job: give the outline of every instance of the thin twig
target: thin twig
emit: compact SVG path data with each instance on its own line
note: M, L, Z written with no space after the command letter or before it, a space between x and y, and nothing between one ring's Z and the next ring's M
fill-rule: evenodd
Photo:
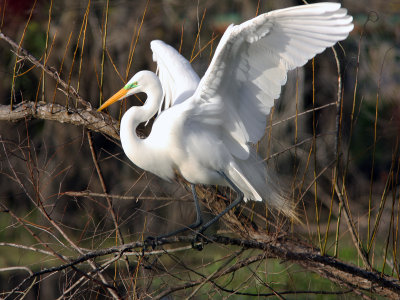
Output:
M170 201L189 202L193 202L193 200L191 199L187 199L174 197L170 197L148 196L126 196L118 195L103 193L98 193L87 191L68 191L60 194L75 197L101 197L105 198L107 197L115 199L126 200L136 200L134 201L143 200L165 201Z
M18 45L14 42L13 43L13 47L16 52L16 57L13 69L12 83L11 85L10 106L11 110L12 109L13 101L15 97L15 83L16 73L18 61L19 53L23 51L22 44L24 40L26 32L36 6L37 0L35 0L30 10L29 16L24 28L22 36ZM1 38L5 37L4 36L0 31L0 38Z
M341 192L336 182L334 184L335 191L339 201L341 204L343 208L345 218L347 222L349 231L352 238L353 242L356 247L357 251L363 262L365 266L369 268L369 270L372 270L372 267L368 260L368 256L364 249L360 239L357 233L356 227L355 226L350 216L346 203L343 199L342 193Z
M97 157L95 152L93 143L90 131L87 131L87 136L93 162L95 166L96 170L101 186L103 190L103 193L107 195L107 189L101 170L97 160ZM119 226L116 214L115 213L111 198L107 196L105 197L108 205L108 210L111 215L114 225L116 233L116 235L118 238L121 244L124 244L124 239ZM129 271L129 261L127 257L125 257L125 260L128 273ZM116 244L118 244L118 240L116 238Z
M337 183L340 160L341 155L340 150L341 131L342 111L342 83L341 68L338 56L336 51L334 47L331 47L332 51L334 55L336 63L338 80L337 85L336 118L336 125L335 146L334 151L336 158L336 163L334 168L332 181ZM322 247L322 252L325 253L327 244L330 226L332 214L332 210L334 198L334 189L331 189L331 199L330 203L328 219L328 223L326 227L324 242L323 249ZM337 226L338 231L339 230L340 226ZM338 222L340 222L340 218L338 218ZM338 232L336 236L339 236ZM342 214L337 214L340 216Z
M20 179L9 159L7 152L5 148L4 143L2 143L6 157L7 161L12 172L15 180L24 193L34 205L38 208L41 213L47 220L61 235L71 246L75 251L82 255L84 254L83 250L75 244L72 240L50 216L46 210L39 195L37 194L35 199L30 195L22 181ZM100 281L87 274L87 273L76 268L72 266L74 270L80 273L84 276L95 282L100 285L105 287L113 297L115 299L121 299L117 292L115 288L109 285L101 272L96 272L100 279ZM43 243L33 231L29 229L23 221L15 214L10 210L8 211L14 218L20 222L28 232L54 254L58 258L65 262L70 262L67 258L50 248L47 243ZM13 290L7 297L12 296L28 279L28 278L23 281L16 287ZM94 271L97 268L95 264L92 260L88 260L89 265L91 266ZM4 204L0 203L0 205L6 209L8 209ZM28 164L30 160L26 160Z
M100 106L103 102L103 93L104 73L104 67L106 50L107 32L108 23L109 5L109 0L106 0L105 16L105 20L103 25L102 28L102 51L101 62L100 79L99 96L100 98L99 100Z
M83 99L73 87L68 85L65 81L61 79L59 73L46 65L43 64L32 55L25 49L21 47L8 37L1 32L0 33L0 38L8 43L14 50L17 57L24 60L27 60L44 71L47 74L54 79L64 88L67 94L72 94L81 104L87 108L91 108L91 104Z

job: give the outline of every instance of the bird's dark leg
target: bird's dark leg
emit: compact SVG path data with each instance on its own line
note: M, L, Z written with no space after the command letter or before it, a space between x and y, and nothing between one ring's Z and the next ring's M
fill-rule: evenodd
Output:
M209 227L217 221L224 215L229 211L238 205L243 201L244 195L242 191L228 178L224 172L220 171L218 173L224 178L235 191L237 194L237 198L221 212L216 216L201 227L197 232L197 236L201 234ZM191 229L195 229L200 226L203 222L201 213L200 206L194 184L191 185L197 216L196 221L192 224L169 233L159 236L155 238L149 237L147 238L147 242L152 241L153 246L156 246L158 240L172 236Z
M157 240L161 240L161 239L173 236L183 232L191 229L195 229L200 226L203 222L200 206L197 194L195 189L195 185L191 183L192 193L194 198L194 202L197 216L196 217L196 221L192 224L188 226L179 229L163 235L157 236L156 238L150 237L147 238L147 241L154 241L154 247L157 243Z
M226 180L235 191L237 194L237 198L228 206L221 212L216 216L201 227L199 231L200 235L202 233L209 227L217 221L225 214L232 209L241 203L243 200L244 195L242 191L228 178L224 172L220 171L218 173Z

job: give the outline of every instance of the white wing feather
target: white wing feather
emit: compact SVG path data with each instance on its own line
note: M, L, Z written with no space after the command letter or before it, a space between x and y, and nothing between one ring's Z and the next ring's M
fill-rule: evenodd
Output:
M310 59L328 47L332 46L337 42L345 39L353 28L352 17L347 15L347 10L340 7L340 3L318 3L273 11L262 15L236 26L231 25L224 34L217 48L211 63L192 98L193 103L190 118L200 122L219 125L221 129L221 138L234 156L240 159L246 159L249 155L249 143L255 143L263 136L266 125L266 116L281 92L281 86L286 83L288 71L303 65Z
M164 106L164 110L175 104L188 98L193 95L198 85L200 80L198 76L192 68L188 60L187 60L177 51L172 47L165 43L159 40L155 40L151 42L150 46L153 52L153 59L157 64L157 72L163 88ZM163 110L161 102L159 112Z

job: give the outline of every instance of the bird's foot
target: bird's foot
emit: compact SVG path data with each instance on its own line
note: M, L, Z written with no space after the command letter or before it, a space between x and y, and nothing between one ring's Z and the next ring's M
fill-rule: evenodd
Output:
M153 251L156 247L157 247L158 243L161 239L163 237L154 237L150 236L146 238L143 243L144 244L143 249L143 251L145 251L151 247Z
M203 233L204 229L200 229L200 230L196 232L193 238L192 243L192 248L198 250L198 251L202 251L204 249L204 245L207 244L209 239Z

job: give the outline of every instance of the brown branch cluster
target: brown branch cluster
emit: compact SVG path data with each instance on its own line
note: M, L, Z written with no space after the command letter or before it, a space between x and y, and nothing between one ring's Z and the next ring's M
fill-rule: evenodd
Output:
M227 245L234 245L246 248L254 248L266 251L266 257L295 262L305 268L341 285L345 285L353 290L372 291L382 296L394 298L400 294L400 283L374 271L368 271L339 260L333 257L321 255L318 250L288 236L273 239L267 234L254 229L249 221L245 217L236 215L231 211L225 218L227 225L247 239L235 239L218 236L209 238L209 242L219 243ZM6 105L0 105L0 120L12 122L32 118L55 121L81 126L93 131L100 132L118 140L118 122L110 117L92 110L67 108L56 104L25 102L14 106L12 110ZM93 258L114 253L122 254L138 247L143 247L143 243L139 242L87 253L65 265L44 270L33 274L29 278L41 275L45 273L58 271L78 264ZM214 211L221 211L225 206L224 201L217 197L216 193L210 189L198 188L202 198L206 199L206 204ZM180 237L160 241L158 246L180 242L193 242L192 237ZM256 242L261 240L269 242Z
M10 38L1 32L0 33L0 39L8 43L12 48L14 50L17 57L23 60L27 60L28 61L37 67L41 69L63 87L65 93L71 95L77 99L77 101L86 107L91 108L90 102L85 101L72 86L61 79L59 73L48 66L42 63L31 54L25 49L21 47Z
M171 246L177 245L181 246L183 242L194 245L201 243L203 248L207 243L213 243L233 246L237 246L243 249L256 249L263 250L263 253L241 261L232 266L227 270L215 273L210 279L215 279L219 277L260 260L271 258L298 263L307 269L317 273L341 285L346 285L351 291L358 290L362 290L378 294L378 295L391 298L397 298L400 293L400 282L394 280L375 271L369 271L345 262L333 257L321 254L314 248L305 244L301 241L295 238L286 236L278 237L268 242L261 242L227 237L215 235L204 237L199 242L198 238L191 236L183 236L168 238L157 241L157 247L169 245L168 250L162 250L162 252L167 253L172 250ZM160 254L160 250L143 250L146 245L144 242L135 242L122 245L88 252L81 256L75 259L71 259L69 263L54 267L48 268L32 274L25 279L24 283L46 274L61 271L93 259L112 254L118 254L118 258L133 251L136 256L148 256ZM164 296L178 290L195 286L202 284L202 280L190 282L181 286L171 287L162 294Z

